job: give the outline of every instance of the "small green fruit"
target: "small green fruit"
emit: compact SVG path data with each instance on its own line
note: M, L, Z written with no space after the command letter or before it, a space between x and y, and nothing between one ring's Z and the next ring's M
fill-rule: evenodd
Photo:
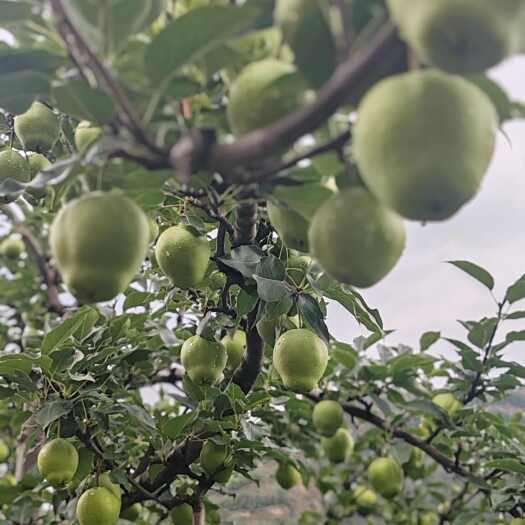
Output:
M217 291L222 290L226 286L227 278L225 274L221 271L215 270L209 275L208 282L210 288Z
M297 72L293 65L273 59L267 59L249 64L240 74L232 85L230 93L230 101L227 112L230 125L235 135L242 135L271 124L302 106L306 100L306 90L297 87L297 83L291 85L286 81Z
M43 155L38 153L33 153L28 156L28 160L30 172L31 179L33 179L38 173L47 169L52 165L50 161Z
M455 415L463 406L461 402L451 393L441 393L443 394L438 394L432 398L433 403L439 406L447 412L451 417Z
M201 451L199 459L201 467L208 476L213 476L223 469L228 453L228 449L226 445L218 444L211 440L207 440L204 444Z
M90 122L86 121L81 121L76 128L74 137L75 145L78 151L81 155L85 154L90 147L99 139L103 132L102 128Z
M420 514L419 517L418 521L418 525L438 525L439 521L439 517L436 512L428 511L427 511Z
M137 521L141 514L142 510L142 506L140 503L136 503L123 510L120 514L120 518L133 522Z
M0 439L0 463L2 463L6 461L9 456L10 450L9 452L9 448L7 445L4 440Z
M14 130L25 150L40 152L49 151L59 136L60 128L57 115L47 106L35 100L29 109L24 113L15 117L14 122Z
M149 242L149 228L146 215L136 204L125 196L114 193L93 192L79 199L72 201L60 210L53 222L50 231L50 246L58 268L65 282L75 297L82 302L96 302L109 300L124 291L138 271L146 256Z
M215 473L213 477L215 482L222 484L226 484L230 479L233 473L233 465L229 465L231 466L227 466Z
M10 236L2 241L0 244L0 254L1 254L10 259L18 259L25 250L25 246L24 242L21 238L14 236Z
M241 330L236 330L233 335L229 334L223 337L221 341L225 348L228 355L227 368L232 371L237 369L241 363L245 355L247 346L246 333Z
M303 252L307 252L309 248L308 237L308 233L309 223L304 217L297 212L291 209L276 205L268 201L267 206L268 216L272 225L275 229L284 243L289 248Z
M380 202L388 206L407 219L423 221L440 221L451 216L476 195L493 154L498 121L495 109L487 96L477 87L465 79L433 70L424 70L390 77L376 84L368 93L359 106L358 120L354 128L354 152L364 183Z
M374 460L368 467L368 477L372 486L378 493L387 498L391 498L400 493L403 487L404 478L403 470L396 460L390 457L381 457Z
M181 350L181 361L191 380L199 384L213 384L217 382L223 373L227 363L228 355L222 343L208 340L200 336L196 335L187 339L184 343Z
M323 400L316 404L312 414L312 418L315 429L321 434L326 437L332 437L343 424L344 420L344 413L340 404L332 400Z
M393 268L399 259L405 247L405 231L403 222L396 214L385 208L363 187L349 187L328 199L315 213L310 226L309 236L311 251L325 271L340 282L359 287L369 287L383 279Z
M12 474L9 473L0 478L0 487L13 487L17 485L16 477ZM1 493L1 488L0 491Z
M376 508L378 500L378 496L375 491L365 486L356 486L354 490L354 494L359 513L363 515L366 515L373 511Z
M175 506L171 511L170 515L174 525L193 525L193 509L189 504L185 503L180 505Z
M157 242L155 250L156 259L161 269L170 279L174 286L184 289L194 288L201 283L205 276L211 254L210 246L206 238L202 236L192 227L184 225L178 225L169 228L162 233Z
M304 329L293 329L282 334L276 342L273 354L273 365L280 376L285 386L295 391L302 392L308 392L315 388L325 372L328 361L328 350L324 341L311 331Z
M16 151L11 149L7 149L0 152L0 183L8 179L13 179L20 182L29 182L30 178L30 171L29 166L25 159Z
M92 488L83 493L79 499L77 505L76 512L80 525L115 525L119 517L121 504L119 499L115 497L111 491L104 487Z
M291 255L287 262L287 273L291 281L297 285L299 285L303 282L306 277L309 270L312 264L312 260L309 256L303 255Z
M325 454L329 461L336 464L345 462L352 453L354 448L354 441L350 432L344 428L339 428L332 437L323 437L321 441L322 447Z
M280 463L277 470L275 475L278 483L283 489L288 490L302 482L302 478L298 470L290 463Z
M61 486L72 480L78 467L79 457L76 448L68 441L61 438L57 438L43 445L38 455L37 462L38 469L41 475L51 484L57 486Z
M419 0L388 0L388 5L394 19L399 26L403 37L418 54L422 58L440 69L459 74L482 72L496 65L518 49L521 31L518 22L523 9L523 3L515 0L501 0L496 3L492 0L441 0L437 1Z

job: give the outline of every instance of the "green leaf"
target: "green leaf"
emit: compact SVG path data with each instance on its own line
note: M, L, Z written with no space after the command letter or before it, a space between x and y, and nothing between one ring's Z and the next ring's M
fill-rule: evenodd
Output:
M525 476L525 465L519 461L515 459L509 458L503 458L490 461L485 464L485 469L496 469L501 470L507 472L512 472L521 474Z
M259 276L269 279L278 280L284 280L286 276L286 268L282 261L273 255L269 255L261 259L257 265L255 273Z
M114 105L112 99L102 91L90 87L87 83L82 80L69 80L71 81L54 86L52 90L52 94L56 105L62 112L75 117L80 120L86 120L97 123L105 123L110 121L114 115Z
M353 370L357 364L359 359L357 351L350 345L340 342L334 342L331 346L331 350L330 354L333 359L343 366L349 370Z
M3 75L24 70L39 71L44 73L48 73L52 72L64 63L64 59L58 55L54 54L42 49L17 49L9 48L7 49L0 49L0 74Z
M32 6L29 3L17 0L0 0L0 25L14 22L25 21L31 17Z
M193 10L171 22L167 27L156 36L146 50L145 63L147 71L153 85L157 85L165 82L174 76L181 67L204 55L211 48L251 25L259 13L259 9L247 6L239 7L208 6Z
M430 331L423 334L420 339L420 349L422 352L427 350L428 349L439 340L441 336L440 332L432 331Z
M257 285L257 292L260 299L269 303L282 301L286 296L291 294L291 292L288 284L284 281L269 279L258 275L254 275Z
M525 274L521 278L508 288L506 292L505 299L511 304L516 302L524 298L525 298Z
M198 415L198 411L193 411L182 415L174 417L172 417L162 425L161 432L164 436L171 440L176 441L181 435L184 430L197 419Z
M519 311L512 312L506 315L505 319L508 320L516 320L525 318L525 311L523 310Z
M43 355L48 354L63 343L75 333L77 329L81 326L87 313L86 311L83 311L71 318L66 320L61 324L46 335L43 341L41 350Z
M231 258L219 258L220 262L236 270L244 276L247 277L252 277L256 270L257 266L263 255L261 250L253 246L241 246L231 251Z
M25 112L36 98L41 97L45 97L49 94L50 86L50 77L43 73L35 71L17 71L6 75L2 75L2 81L0 84L0 108L12 113L16 114Z
M506 341L511 342L521 341L525 341L525 330L521 331L513 331L509 332L506 336Z
M512 118L513 116L513 104L509 97L502 87L496 82L483 74L473 75L467 76L467 79L473 83L485 93L491 100L498 114L500 122L503 122Z
M140 424L144 427L151 429L156 430L156 426L155 421L149 413L143 408L137 405L124 404L123 406L132 418L136 420Z
M494 287L494 280L490 273L481 267L475 264L468 261L463 261L459 260L457 261L447 261L448 263L453 265L465 272L478 281L484 285L491 291Z
M31 371L33 366L33 362L31 358L27 356L20 354L14 354L12 355L6 355L0 356L0 376L11 377L19 371L27 373Z
M439 419L445 421L450 421L449 417L447 412L437 405L430 400L422 399L418 399L412 401L406 402L404 406L408 410L419 413Z
M36 422L44 428L53 422L67 414L72 410L74 404L70 401L64 400L59 400L55 401L49 401L44 404L35 416Z
M403 372L410 371L417 372L417 369L430 365L434 362L434 358L428 355L406 353L393 358L388 364L393 374L399 374Z
M308 294L302 294L298 296L297 307L307 326L315 332L326 341L329 341L330 337L328 329L324 320L324 316L316 300Z

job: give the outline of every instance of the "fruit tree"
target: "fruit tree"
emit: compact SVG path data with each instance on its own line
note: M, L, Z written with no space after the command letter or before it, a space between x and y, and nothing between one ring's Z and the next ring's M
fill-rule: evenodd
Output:
M463 340L435 331L422 333L418 348L389 343L390 324L366 298L366 289L385 280L401 258L407 241L406 222L452 221L481 190L502 122L525 117L525 109L487 76L487 70L525 49L525 1L517 0L0 0L0 186L0 524L26 525L127 523L191 525L230 523L221 503L236 496L239 479L257 493L258 467L271 465L274 483L283 498L303 489L304 507L280 523L320 524L371 523L422 525L525 522L525 422L519 413L509 415L497 407L524 384L525 367L507 358L507 347L525 339L519 302L525 298L525 275L497 297L491 273L471 261L454 260L450 263L493 295L494 309L481 319L461 321ZM368 334L339 342L326 325L328 303L338 303Z

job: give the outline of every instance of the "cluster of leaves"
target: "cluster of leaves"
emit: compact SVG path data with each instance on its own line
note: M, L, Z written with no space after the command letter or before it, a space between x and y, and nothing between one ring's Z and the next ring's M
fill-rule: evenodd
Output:
M391 454L402 464L408 481L402 494L393 500L381 500L367 519L413 525L427 512L438 510L441 523L499 522L503 511L519 516L525 496L525 422L490 409L522 386L525 368L504 356L509 345L525 340L525 331L502 329L525 316L514 304L525 298L525 277L511 286L491 317L461 323L467 333L462 341L434 332L423 333L419 349L388 345L381 315L359 293L329 278L315 263L294 268L297 254L289 252L268 223L263 203L271 197L308 219L327 193L328 179L342 188L356 178L355 166L333 151L314 157L307 167L284 169L255 186L228 183L218 174L198 173L186 185L152 155L150 142L164 152L194 127L210 127L219 138L230 134L224 110L228 82L247 62L287 53L272 25L273 1L221 2L181 2L72 0L60 3L101 63L108 63L143 127L143 136L128 120L118 93L93 76L86 51L74 54L62 42L63 21L50 17L51 2L0 1L0 23L14 35L17 45L0 47L0 129L3 146L23 149L12 129L12 115L25 111L35 98L48 102L60 116L61 135L47 156L56 163L29 183L1 182L3 226L42 246L15 260L1 255L0 313L0 434L13 450L4 467L19 478L15 486L0 485L0 524L72 523L76 497L107 469L124 490L124 508L141 501L143 523L160 523L176 502L190 501L197 509L204 499L207 523L220 523L220 509L213 502L214 484L195 461L206 438L227 445L234 455L235 473L252 481L254 469L261 461L292 462L306 484L315 485L322 496L323 513L305 512L300 523L341 523L360 514L354 488L366 483L366 466L379 454ZM163 228L185 221L213 239L214 256L203 286L191 291L175 290L160 272L152 252L128 290L112 302L95 306L77 305L58 280L42 284L42 268L49 270L47 229L62 203L93 189L118 189L134 199ZM285 315L330 343L330 363L317 391L306 397L285 390L274 374L269 346L254 384L243 390L231 370L220 385L203 387L184 377L179 358L183 341L204 327L218 337L237 327L253 332L259 319L276 320ZM65 490L52 490L35 470L35 454L45 440L61 435L94 455L93 468ZM324 457L311 418L313 406L322 396L340 401L356 433L356 452L346 464L333 465ZM325 323L328 302L338 302L369 334L350 343L333 339ZM351 3L353 29L366 35L386 16L383 1ZM237 246L234 233L237 209L256 201L262 204L251 244ZM406 50L401 43L350 96L354 103L381 75L406 70ZM106 127L109 132L83 156L74 150L73 129L82 118ZM346 129L352 107L343 108L310 139L318 146ZM502 121L521 111L496 84L483 77L478 84L496 99ZM465 404L453 418L431 401L437 385ZM495 282L486 271L471 263L456 260L454 264L492 291ZM49 288L58 289L65 312L50 309ZM218 270L226 275L226 283L217 290L209 276ZM439 356L436 348L455 349L457 360ZM27 190L46 187L46 197L35 200ZM152 402L152 386L162 385L160 400ZM299 143L290 156L303 155L306 147Z

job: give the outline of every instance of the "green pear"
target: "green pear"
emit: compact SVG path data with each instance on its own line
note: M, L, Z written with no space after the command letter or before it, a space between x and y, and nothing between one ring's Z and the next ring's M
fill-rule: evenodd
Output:
M298 470L290 463L280 463L276 472L275 476L278 483L283 489L288 490L302 482L302 478Z
M291 77L297 72L293 65L273 59L267 59L250 64L244 68L231 87L230 94L230 99L227 111L228 119L233 132L237 135L243 135L249 132L269 125L302 106L307 100L306 89Z
M97 302L111 300L119 293L123 292L136 274L145 258L149 242L149 229L147 217L135 203L123 195L112 193L93 192L69 203L61 209L53 221L50 231L50 246L58 268L66 284L75 297L82 302Z
M222 343L209 340L197 335L187 339L183 344L181 351L181 362L190 378L193 381L200 384L213 384L219 381L225 369L228 357L226 350Z
M211 440L207 440L203 446L199 457L199 461L202 468L209 476L213 476L221 471L224 465L228 455L228 448L226 445L218 444Z
M103 132L103 129L99 126L92 123L88 121L81 121L78 125L75 130L74 139L77 150L81 155L85 154L92 145L99 139Z
M228 355L227 368L232 371L237 369L241 363L246 352L247 344L246 333L241 330L235 330L234 334L228 334L223 337L221 341L225 348Z
M312 417L313 424L316 430L322 435L326 437L332 437L343 424L344 420L344 413L340 404L332 400L323 400L316 404L313 410Z
M274 15L275 20L282 30L284 38L294 53L296 64L310 84L315 88L321 87L332 75L336 66L337 51L335 38L332 32L328 4L321 0L277 0Z
M510 55L518 50L521 30L517 22L521 14L525 11L523 3L519 0L500 0L496 3L492 0L388 0L387 4L395 21L399 26L402 36L419 55L422 59L443 70L460 74L481 72L496 65Z
M161 269L169 278L174 286L184 289L194 288L203 281L208 267L211 254L211 249L206 237L200 236L197 230L190 226L180 224L167 229L158 238L155 250L156 259Z
M80 525L116 525L119 517L121 506L120 500L114 496L111 491L104 487L98 487L89 489L82 494L77 503L76 512Z
M57 115L47 106L37 101L35 101L28 110L24 113L15 117L14 122L14 130L25 150L40 152L49 151L58 138L60 130L60 127Z
M7 179L13 179L20 182L29 182L30 178L31 178L29 166L25 159L16 151L11 149L7 149L0 152L0 184Z
M10 259L14 260L20 258L21 254L25 252L25 243L20 237L11 235L3 240L0 244L0 254Z
M292 329L282 334L276 342L273 354L273 365L286 387L298 392L308 392L315 388L325 372L328 361L328 350L324 341L314 333L306 329Z
M373 490L365 486L356 486L354 490L355 501L358 508L358 512L363 515L366 515L370 513L377 507L378 497L377 493Z
M3 439L0 439L0 463L1 463L5 462L7 458L8 458L10 453L9 448Z
M41 448L37 457L37 466L40 473L50 484L57 486L61 486L72 480L78 467L79 461L78 453L74 446L67 440L60 438L56 438L46 444Z
M193 509L189 504L185 503L176 506L171 510L170 514L173 524L174 525L193 525Z
M363 181L378 200L408 219L423 221L443 220L451 216L476 195L493 155L498 121L496 112L488 97L477 87L462 78L433 70L425 70L387 78L371 89L359 107L357 123L354 128L354 152Z
M454 416L464 405L456 398L454 394L448 392L435 395L432 399L433 403L439 406L447 412L450 416Z
M288 248L303 252L307 252L309 248L308 239L308 233L309 223L304 217L294 210L274 204L268 200L267 207L268 216L272 225Z
M372 486L378 493L387 498L391 498L400 493L403 487L404 480L404 476L402 468L394 458L388 457L380 457L371 462L368 468L368 477Z
M336 464L345 462L353 452L354 446L354 441L350 432L345 428L340 428L330 437L323 437L321 440L323 451L330 462Z
M403 252L405 244L405 231L403 221L396 214L385 208L363 187L349 187L325 201L315 214L311 222L309 233L311 251L325 271L340 282L359 287L369 287L383 279L393 268Z

